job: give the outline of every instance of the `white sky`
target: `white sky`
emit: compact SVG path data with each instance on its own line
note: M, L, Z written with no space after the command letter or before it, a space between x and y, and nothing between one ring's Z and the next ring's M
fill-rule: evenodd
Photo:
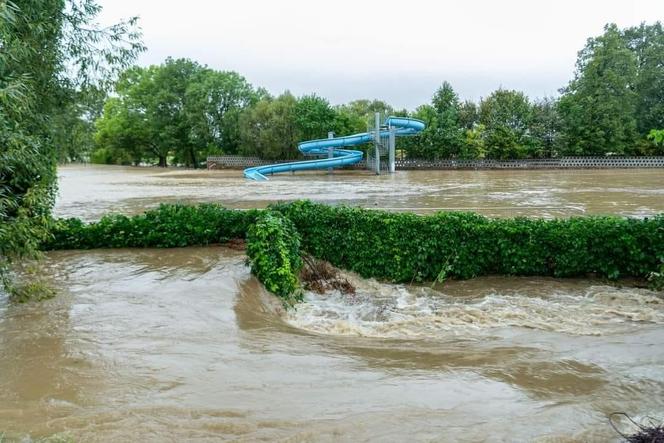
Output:
M139 59L140 65L159 64L168 56L191 58L216 69L237 71L256 86L264 86L275 95L287 89L297 95L315 92L337 104L360 98L381 98L395 106L411 109L428 101L441 81L449 80L463 99L479 99L499 87L522 90L532 97L554 95L572 76L577 52L583 47L587 38L600 34L605 23L614 22L622 27L664 19L664 0L473 0L451 1L337 0L324 2L312 0L232 0L189 0L185 2L158 0L98 0L104 9L99 22L107 24L138 14L148 49Z

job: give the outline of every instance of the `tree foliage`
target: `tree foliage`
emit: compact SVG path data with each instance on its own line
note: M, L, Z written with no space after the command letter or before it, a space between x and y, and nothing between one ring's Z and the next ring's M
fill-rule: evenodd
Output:
M436 124L432 126L430 143L435 150L435 156L444 157L453 157L458 155L463 141L463 130L460 124L459 116L460 112L460 105L458 96L449 82L444 82L441 87L437 90L432 99L432 106L435 113L435 118Z
M207 153L238 153L270 159L293 159L301 157L296 147L299 141L326 137L330 130L339 136L363 132L373 125L374 114L411 116L424 121L427 127L418 136L399 139L399 152L412 158L509 159L588 155L633 155L662 153L662 147L648 138L649 131L664 127L664 34L661 23L622 29L608 24L602 35L589 39L587 45L579 52L575 76L560 96L531 100L521 91L499 88L477 102L461 101L450 83L443 82L428 102L411 112L395 109L385 101L362 99L335 106L316 94L296 97L287 92L275 98L262 89L255 90L237 73L212 71L188 60L168 60L160 67L134 68L124 75L117 88L121 101L129 103L128 112L119 112L116 105L108 107L103 120L116 117L116 123L101 122L96 125L98 148L93 157L95 161L121 163L157 162L164 166L169 158L177 163L193 166L199 164ZM141 92L134 94L130 83L137 70L152 83ZM80 145L87 144L82 130ZM146 138L143 127L151 128ZM129 130L137 131L128 137Z
M240 152L245 155L254 155L268 159L290 159L298 157L297 144L301 139L296 120L297 112L297 100L290 92L286 92L275 99L263 99L242 115L240 122L240 134L242 143Z
M215 71L188 59L168 59L161 65L156 65L145 68L135 67L124 72L115 86L116 96L107 101L102 117L97 122L97 149L95 160L114 163L129 163L156 162L159 166L166 167L170 158L177 163L196 168L204 161L207 154L237 153L240 143L239 119L242 111L258 101L258 92L241 76L234 72Z
M521 92L512 90L498 89L480 103L480 123L486 127L486 135L487 153L489 157L500 159L512 159L530 156L534 157L539 156L537 150L537 144L531 136L531 125L533 121L533 109L527 97Z
M314 94L296 97L287 91L276 98L266 97L247 110L240 116L240 133L241 145L240 152L244 155L256 156L267 159L294 159L302 156L297 147L299 141L326 138L331 131L338 137L366 131L370 121L373 122L374 111L389 115L392 109L382 101L357 100L346 105L334 107L325 99Z
M614 25L608 25L603 35L589 39L585 48L579 53L576 75L565 90L559 106L563 124L563 153L573 155L603 155L609 153L621 154L630 153L635 144L637 137L636 109L638 101L635 85L637 74L637 57L629 48L620 30Z
M530 135L538 149L538 153L545 158L554 157L558 155L560 150L559 141L561 123L559 114L557 110L557 100L549 97L535 101L532 105L532 116L529 129Z
M648 133L647 139L653 143L655 147L655 153L662 155L664 154L664 129L657 130L653 129Z
M374 100L362 99L349 102L341 107L345 109L351 114L356 116L364 121L366 126L366 122L373 122L374 116L376 112L380 113L383 118L394 113L393 107L384 101L375 99Z
M98 88L90 87L83 91L76 91L71 102L64 104L59 113L53 116L50 123L53 144L59 163L82 162L87 160L95 148L95 133L96 129L95 122L102 114L104 102L107 96L106 91Z
M296 101L294 117L301 139L306 140L323 138L327 137L328 131L333 130L336 122L336 113L327 100L316 95L312 94L303 96Z
M487 154L485 138L486 140L486 129L484 125L480 124L475 124L472 128L465 131L465 138L459 154L459 158L468 160L485 158Z
M56 143L65 138L76 138L80 128L70 124L62 116L71 111L81 96L92 90L105 90L119 71L126 68L143 48L135 18L107 28L99 28L94 21L101 8L94 0L26 0L15 2L5 0L0 3L0 136L0 274L6 287L9 283L6 264L14 258L34 254L38 243L45 234L51 208L54 200L56 183L55 168L57 156Z
M639 136L647 135L651 129L664 128L664 62L664 29L661 22L657 22L651 25L644 24L626 29L622 34L627 46L635 54L637 74L633 89L636 94L636 123Z

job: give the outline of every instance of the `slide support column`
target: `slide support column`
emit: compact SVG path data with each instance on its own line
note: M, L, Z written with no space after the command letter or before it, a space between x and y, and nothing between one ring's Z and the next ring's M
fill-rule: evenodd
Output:
M333 158L334 154L334 149L333 147L329 147L328 150L328 158ZM328 134L328 139L330 139L334 138L335 133L333 131L329 131ZM328 174L330 174L330 176L333 172L333 168L331 167L329 168L328 169Z
M380 143L380 113L376 111L375 116L375 136L374 134L375 142L375 171L376 175L380 175L380 149L379 151Z
M391 174L395 173L395 162L396 140L396 129L391 127L389 129L389 151L388 163L389 173Z

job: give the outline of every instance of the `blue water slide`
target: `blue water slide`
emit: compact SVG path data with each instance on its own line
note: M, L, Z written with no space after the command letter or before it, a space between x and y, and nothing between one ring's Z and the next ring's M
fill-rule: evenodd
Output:
M298 148L303 154L314 156L329 156L329 148L333 149L331 158L323 158L253 167L244 170L245 178L256 180L267 180L266 175L278 173L339 167L355 164L363 159L363 151L348 149L344 148L360 145L374 141L374 132L367 132L347 136L306 141L299 143ZM422 131L425 127L424 122L416 119L401 117L389 117L385 123L386 128L381 129L380 136L385 137L389 135L390 128L395 128L395 136L403 136L414 135Z

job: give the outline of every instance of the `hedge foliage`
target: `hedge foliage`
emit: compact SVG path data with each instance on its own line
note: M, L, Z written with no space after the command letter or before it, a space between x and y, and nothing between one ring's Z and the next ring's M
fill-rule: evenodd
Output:
M293 222L302 236L302 248L316 257L330 262L336 266L357 272L364 277L373 277L398 282L434 280L443 270L447 276L465 279L489 274L570 277L592 274L613 279L621 277L645 277L664 261L664 215L643 219L633 219L614 216L601 216L548 220L523 218L503 219L490 219L474 213L444 212L424 217L411 213L396 213L345 207L335 207L303 201L273 206Z
M166 205L136 216L109 215L94 223L86 224L76 219L57 221L52 240L43 249L79 249L121 247L175 247L221 243L233 238L247 237L247 252L253 272L269 290L283 297L298 292L296 275L301 265L299 253L300 249L341 268L357 272L364 277L373 277L394 282L431 281L442 275L463 279L492 274L568 277L592 275L613 279L624 277L646 278L649 274L659 272L664 261L664 214L642 220L612 216L598 216L548 220L523 218L491 219L473 213L443 212L427 216L344 207L335 207L304 201L274 205L268 210L230 210L214 204L202 204L198 206Z
M75 218L56 221L50 241L43 245L43 249L81 249L135 247L179 247L222 243L234 238L244 238L249 226L254 223L260 210L243 211L227 209L215 204L201 204L197 206L189 206L177 204L163 204L156 209L148 211L141 215L129 216L113 214L105 216L99 221L87 224Z
M255 224L251 225L247 233L247 255L252 272L264 285L269 291L287 300L292 296L297 301L300 297L298 273L302 266L302 261L300 255L300 237L291 221L278 212L265 211L258 216Z

